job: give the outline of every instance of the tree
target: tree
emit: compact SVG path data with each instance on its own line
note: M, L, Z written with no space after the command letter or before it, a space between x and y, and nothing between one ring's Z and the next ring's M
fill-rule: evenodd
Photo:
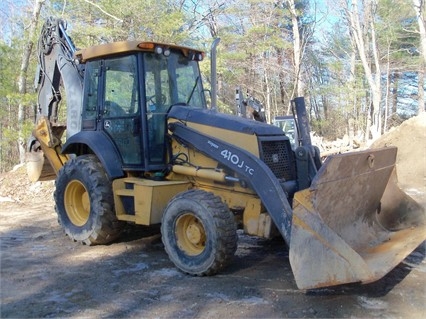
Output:
M368 114L366 131L371 133L373 141L381 135L381 118L380 114L381 100L382 95L381 90L381 71L376 36L374 16L376 6L373 0L367 0L363 1L363 6L359 5L358 0L353 0L351 8L345 7L345 13L350 29L350 34L356 45L357 51L362 63L368 85L371 91L372 101ZM369 63L372 58L372 64Z
M278 64L276 52L286 46L287 40L283 38L279 23L282 14L281 9L277 7L273 1L249 0L251 1L236 1L228 4L222 17L217 19L218 23L218 34L222 39L220 47L221 49L219 57L223 66L221 76L227 93L222 95L223 101L229 105L235 104L235 88L241 87L242 91L247 92L263 103L269 121L275 108L274 103L278 74L283 66Z
M426 57L426 33L425 10L425 0L413 0L414 9L416 13L417 20L419 28L420 42L420 51L422 58L419 69L418 78L418 97L419 113L425 112L425 104L424 81L425 77Z
M18 90L21 95L25 95L27 92L27 75L29 64L30 58L33 50L34 44L33 40L35 36L37 24L41 9L44 3L44 0L36 0L33 10L32 15L30 22L28 34L25 36L28 40L25 45L23 52L19 76L18 81ZM24 163L25 159L25 148L26 144L23 128L25 120L25 107L24 103L20 102L18 107L18 111L19 137L18 142L20 158L20 163Z
M1 47L0 78L1 78L0 111L1 149L0 162L1 170L9 169L18 162L24 162L25 158L25 143L29 135L29 123L28 118L30 113L31 107L34 103L34 96L29 89L30 85L27 82L28 73L33 74L33 66L32 53L34 44L33 37L36 31L37 19L43 3L43 1L39 0L33 3L31 7L20 3L9 1L3 4L2 8L6 8L9 11L1 12L4 32L1 40L0 38Z
M423 62L426 63L426 33L425 8L425 4L424 0L413 0L413 7L415 11L418 24L419 27L421 54L423 58Z
M314 29L312 28L308 28L306 24L300 23L303 18L302 16L303 12L300 8L296 10L296 5L294 0L286 0L287 5L291 16L292 31L293 45L294 67L294 71L295 81L293 92L291 96L291 99L295 98L294 93L298 96L304 96L305 91L304 89L305 85L302 79L301 69L303 60L305 53L306 47ZM306 6L306 5L299 2L297 7Z
M393 125L400 123L399 114L403 114L405 106L398 102L398 96L397 92L404 89L404 83L408 77L419 78L418 86L418 104L420 109L424 102L421 97L423 92L423 81L421 78L424 71L424 66L422 66L421 47L419 47L420 40L419 33L416 26L417 20L412 7L407 5L407 0L382 0L377 11L378 18L377 28L378 40L378 44L382 53L381 60L383 63L383 71L386 67L386 90L382 90L387 93L384 99L384 123L383 128L386 130ZM403 86L398 87L400 82Z
M16 131L12 123L17 120L15 117L16 112L12 111L12 104L15 96L17 95L12 93L16 91L15 74L15 65L20 62L16 58L18 55L18 51L11 47L0 41L0 123L0 173L10 168L16 163L15 160L19 157L16 151L16 134L14 134Z

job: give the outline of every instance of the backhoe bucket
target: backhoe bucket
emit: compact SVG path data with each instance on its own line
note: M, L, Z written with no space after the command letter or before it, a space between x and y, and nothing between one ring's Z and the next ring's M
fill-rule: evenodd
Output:
M53 180L56 178L56 174L48 160L47 161L43 153L44 152L26 152L26 162L27 176L31 182L44 181Z
M336 155L328 158L315 177L310 188L296 193L294 198L293 215L290 244L290 263L299 289L309 289L355 282L367 283L380 279L395 267L415 249L426 240L426 219L425 208L403 192L398 186L395 169L395 163L397 151L395 147Z

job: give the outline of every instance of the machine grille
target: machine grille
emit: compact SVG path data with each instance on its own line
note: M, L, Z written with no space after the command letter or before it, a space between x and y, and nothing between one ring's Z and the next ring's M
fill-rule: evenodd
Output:
M261 150L261 158L267 165L278 179L292 180L296 180L296 171L295 158L289 140L285 139L276 139L268 140L264 138L260 140Z

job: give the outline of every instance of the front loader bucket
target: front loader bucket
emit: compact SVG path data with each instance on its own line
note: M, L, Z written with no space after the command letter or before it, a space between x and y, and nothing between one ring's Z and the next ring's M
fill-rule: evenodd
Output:
M328 158L315 177L310 188L296 193L294 199L290 246L290 261L297 285L301 289L317 288L355 282L367 283L380 279L397 265L426 239L426 219L425 208L407 195L397 186L395 167L397 148L388 148L336 155Z

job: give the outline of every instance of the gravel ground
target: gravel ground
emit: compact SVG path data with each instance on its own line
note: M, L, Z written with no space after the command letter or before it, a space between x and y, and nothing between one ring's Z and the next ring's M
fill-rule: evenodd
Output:
M421 246L382 280L369 285L347 285L331 288L306 291L297 289L288 260L288 250L282 240L265 240L240 234L238 250L232 264L221 274L211 277L191 277L180 272L172 265L164 251L159 235L143 228L132 229L117 242L110 245L89 247L72 242L59 227L51 201L28 204L8 201L4 197L0 203L1 269L1 318L37 318L41 317L100 318L284 318L426 318L426 276L425 245Z

